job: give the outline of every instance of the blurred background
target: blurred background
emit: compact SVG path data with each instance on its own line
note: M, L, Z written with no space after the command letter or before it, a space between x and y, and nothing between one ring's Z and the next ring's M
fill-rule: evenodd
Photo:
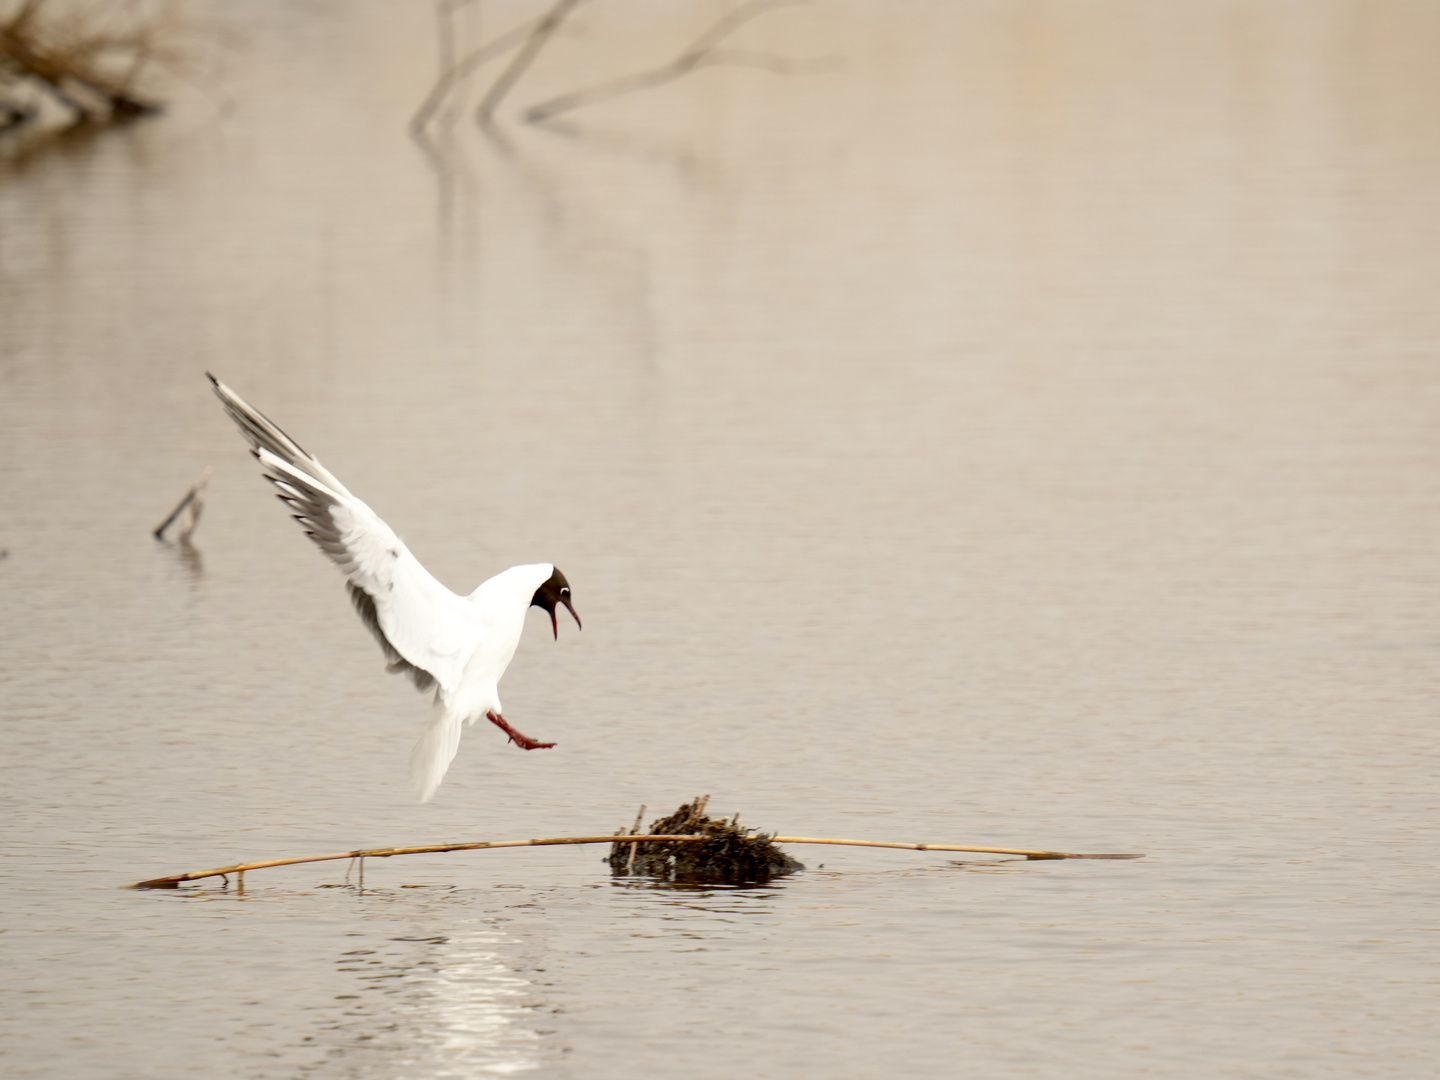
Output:
M0 798L3 815L0 1059L13 1076L1055 1076L1429 1076L1435 1056L1437 538L1440 506L1440 7L1429 0L822 0L484 0L108 4L9 0L0 14ZM269 415L387 520L438 578L461 593L514 562L554 561L573 583L583 634L535 613L501 690L509 720L557 749L526 755L473 727L434 803L414 804L404 766L427 705L384 665L332 571L276 504L203 377L208 369ZM901 852L797 848L809 870L763 888L678 890L609 875L597 847L369 861L363 892L337 863L263 871L234 887L134 894L125 882L235 861L370 846L613 831L698 795L780 834L1147 853L1142 862L983 863ZM186 543L149 534L208 467L205 512Z

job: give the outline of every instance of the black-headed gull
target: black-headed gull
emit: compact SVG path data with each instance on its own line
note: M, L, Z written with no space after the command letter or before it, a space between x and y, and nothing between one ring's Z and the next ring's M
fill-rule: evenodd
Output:
M527 750L554 746L525 736L504 721L497 685L518 646L527 609L536 605L549 613L558 640L557 605L566 607L580 626L566 577L550 563L517 565L483 582L470 596L459 596L438 582L419 562L386 523L277 426L213 376L206 373L225 408L252 447L252 452L308 534L345 575L353 605L384 651L390 672L405 672L421 691L435 690L433 715L411 758L411 779L423 803L433 796L456 753L462 722L472 723L483 716L502 729L513 743Z

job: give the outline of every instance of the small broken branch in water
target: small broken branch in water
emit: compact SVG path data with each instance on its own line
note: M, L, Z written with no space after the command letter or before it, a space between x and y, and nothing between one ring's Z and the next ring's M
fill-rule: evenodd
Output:
M811 0L753 0L729 12L703 33L675 59L654 69L621 77L599 85L558 96L527 109L524 115L529 123L542 122L560 114L634 92L666 84L704 67L725 65L751 67L777 74L811 74L833 69L834 60L794 61L764 53L720 47L723 41L751 21L777 8L807 3Z
M178 538L181 543L187 543L203 511L205 491L213 468L207 467L200 478L189 490L165 520L153 530L153 536L158 540L163 540L165 531L179 519L180 523Z
M399 855L440 853L468 850L584 844L695 843L711 842L714 838L709 834L640 835L597 835L457 843L453 844L363 849L320 855L290 857L236 864L144 880L130 887L138 889L175 889L183 882L277 866L362 858L387 858ZM822 838L771 836L768 840L777 844L818 844L934 851L981 853L1020 856L1030 860L1088 859L1135 859L1144 857L1138 854L1080 854L1052 851L998 847Z
M95 5L56 15L56 5L45 0L24 0L12 16L0 23L0 96L0 127L16 127L28 122L39 112L33 101L26 99L27 89L36 89L70 113L74 123L119 122L159 112L161 106L133 88L144 67L163 53L156 40L158 20L140 21L124 11L119 22L106 18L105 5ZM110 5L118 11L130 5Z

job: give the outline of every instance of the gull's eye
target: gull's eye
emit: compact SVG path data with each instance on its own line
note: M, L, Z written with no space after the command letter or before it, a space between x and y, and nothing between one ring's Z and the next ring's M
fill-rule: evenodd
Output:
M562 595L570 591L568 587L563 587L560 591Z

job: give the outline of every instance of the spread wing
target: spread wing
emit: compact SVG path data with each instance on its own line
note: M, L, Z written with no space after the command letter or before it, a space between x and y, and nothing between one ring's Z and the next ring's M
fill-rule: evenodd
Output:
M405 671L422 691L437 684L447 695L455 689L478 639L471 605L432 577L385 522L283 431L213 376L209 377L226 410L251 445L252 453L306 532L345 575L356 611L383 648L391 671Z

